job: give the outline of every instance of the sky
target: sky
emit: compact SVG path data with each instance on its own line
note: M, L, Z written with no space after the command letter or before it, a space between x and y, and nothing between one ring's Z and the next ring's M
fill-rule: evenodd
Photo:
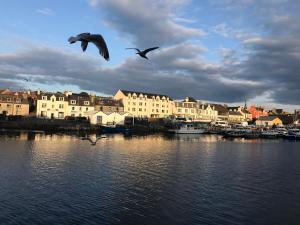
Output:
M16 0L0 2L0 88L23 89L37 89L49 91L71 90L75 92L84 91L105 95L114 95L118 89L131 90L165 94L175 99L182 99L187 95L206 102L219 102L231 104L241 104L246 100L248 105L256 103L270 108L277 107L289 110L300 109L300 16L300 0L294 0L123 0L27 0L25 5ZM109 48L110 62L105 61L99 54L95 46L89 44L86 52L82 52L79 42L71 45L67 42L68 37L87 32L103 35ZM159 45L159 49L149 53L149 60L138 57L133 50L124 50L129 47L136 47L143 49Z

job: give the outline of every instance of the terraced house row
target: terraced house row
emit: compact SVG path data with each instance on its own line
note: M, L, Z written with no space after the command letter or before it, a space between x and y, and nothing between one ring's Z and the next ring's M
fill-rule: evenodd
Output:
M262 116L283 114L281 116L287 117L286 113L279 109L274 109L268 112L262 107L251 106L248 111L247 105L243 106L228 106L223 104L207 103L203 103L191 97L187 97L183 100L174 100L169 96L161 94L122 90L118 90L114 96L108 97L102 97L84 92L77 94L69 91L53 93L47 92L35 91L13 92L7 89L0 90L0 114L8 115L33 116L44 118L49 118L64 119L67 117L85 117L97 122L104 121L105 117L122 118L126 116L146 118L163 118L180 117L195 121L203 121L207 122L221 120L236 123L257 119ZM293 115L288 118L293 120Z

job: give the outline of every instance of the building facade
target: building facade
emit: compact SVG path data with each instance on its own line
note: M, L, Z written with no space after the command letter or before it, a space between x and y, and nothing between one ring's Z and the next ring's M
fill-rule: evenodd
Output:
M257 107L253 105L251 107L250 105L249 111L252 115L252 119L256 119L262 116L268 116L268 112L262 107Z
M51 118L64 119L68 114L68 97L65 95L61 93L42 93L38 96L37 101L36 116L38 117L47 118Z
M13 115L28 116L29 114L29 104L27 99L17 95L11 94L0 94L0 114L7 115Z
M114 99L111 97L98 97L94 99L95 107L95 111L101 111L105 113L113 112L117 112L119 113L124 112L124 107L122 101L123 100L118 100Z
M171 116L173 111L174 103L172 99L166 95L156 94L141 92L118 90L114 97L115 100L121 100L123 104L125 112L129 112L132 115L136 117L153 118L165 118Z
M275 125L281 125L283 124L281 120L280 121L279 117L275 116L262 116L258 118L255 122L256 125L258 126L262 126L271 127Z
M173 115L176 117L186 118L189 119L194 120L198 118L198 114L199 104L194 98L190 97L186 97L183 101L174 101Z
M94 104L91 100L90 96L88 95L76 94L72 94L67 96L68 102L67 111L67 115L65 116L78 117L86 117L86 113L95 110Z

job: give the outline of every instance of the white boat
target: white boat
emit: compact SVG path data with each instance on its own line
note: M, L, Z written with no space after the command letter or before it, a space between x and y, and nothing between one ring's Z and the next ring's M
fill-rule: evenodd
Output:
M179 134L201 134L205 132L205 129L196 127L192 124L185 124L181 125L178 129L172 129L168 131L174 133Z

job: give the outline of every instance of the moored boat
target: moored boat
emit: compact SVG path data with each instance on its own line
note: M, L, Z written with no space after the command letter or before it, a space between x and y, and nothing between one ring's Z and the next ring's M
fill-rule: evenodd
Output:
M205 129L197 127L196 127L192 124L184 124L182 125L178 128L177 129L173 129L167 130L170 132L177 134L203 134L205 131Z

